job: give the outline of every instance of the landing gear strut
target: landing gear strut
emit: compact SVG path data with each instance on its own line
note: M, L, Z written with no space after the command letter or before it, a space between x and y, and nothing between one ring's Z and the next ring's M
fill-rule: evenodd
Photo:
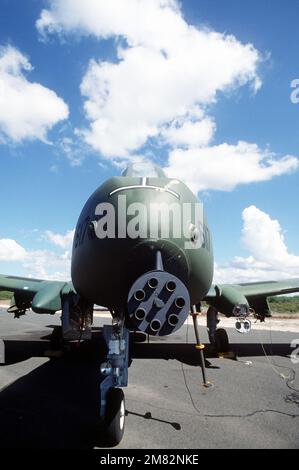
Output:
M108 351L105 363L101 364L101 372L105 377L100 386L101 405L100 410L101 425L100 428L101 434L100 439L105 446L116 446L121 440L123 436L125 427L125 400L123 391L119 387L127 387L128 379L129 349L129 331L124 325L124 316L115 316L112 325L104 325L103 332Z
M217 353L221 352L226 354L230 349L228 336L226 330L221 328L217 329L217 326L220 320L218 318L218 313L217 309L212 306L210 306L207 312L207 324L209 339L212 346L213 346Z

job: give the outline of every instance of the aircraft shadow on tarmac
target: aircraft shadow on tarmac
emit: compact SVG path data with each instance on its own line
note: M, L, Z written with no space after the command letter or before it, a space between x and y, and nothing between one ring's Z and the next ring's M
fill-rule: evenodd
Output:
M152 343L148 344L136 344L133 357L137 358L156 359L167 359L165 360L175 359L188 365L195 366L200 365L199 360L199 353L192 344L168 343ZM271 343L263 344L264 351L261 344L255 343L231 343L231 350L239 357L256 357L265 355L264 350L266 351L267 355L272 355L284 357L289 357L292 351L290 344L276 343L277 344ZM210 345L206 345L204 352L206 359L217 357L215 353ZM206 367L212 367L207 359L206 361Z
M2 390L0 394L0 448L93 448L95 444L95 430L98 423L97 418L99 410L99 386L100 376L99 367L105 355L105 348L101 336L101 330L94 333L92 342L83 344L81 348L56 359L52 359L31 371ZM199 366L199 354L192 344L166 343L161 343L135 343L132 355L133 359L151 358L155 359L159 358L168 360L175 359L189 365ZM6 351L6 364L14 364L32 357L43 357L45 350L49 349L49 341L16 341L5 341ZM264 355L261 346L257 344L234 344L233 349L237 351L239 356L255 356ZM291 352L289 344L266 344L266 352L281 356L287 356ZM150 413L141 416L132 409L129 413L147 419L151 419ZM205 351L207 357L212 357L212 351L207 347Z

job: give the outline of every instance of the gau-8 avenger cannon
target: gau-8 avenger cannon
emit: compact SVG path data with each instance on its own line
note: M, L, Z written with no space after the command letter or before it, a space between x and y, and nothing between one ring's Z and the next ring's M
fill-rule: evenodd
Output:
M247 333L250 329L249 314L262 320L271 315L267 301L268 296L290 293L299 291L299 279L245 284L213 285L213 263L212 237L201 203L185 184L175 179L167 178L161 168L148 163L130 165L121 176L110 178L93 193L84 206L77 224L73 243L71 273L72 282L49 281L0 275L0 290L13 291L12 303L8 311L19 317L29 309L39 314L53 314L62 310L61 338L62 342L90 340L94 305L106 306L112 317L112 324L104 326L103 333L107 347L107 356L99 367L102 377L99 387L99 412L101 435L105 437L105 445L117 445L122 438L125 426L125 401L122 388L128 385L128 375L130 334L138 331L148 335L157 336L171 335L183 325L191 311L193 315L196 337L200 349L196 312L202 300L208 302L207 323L210 340L215 350L228 350L228 338L225 330L217 328L219 312L236 318L236 328L241 333Z

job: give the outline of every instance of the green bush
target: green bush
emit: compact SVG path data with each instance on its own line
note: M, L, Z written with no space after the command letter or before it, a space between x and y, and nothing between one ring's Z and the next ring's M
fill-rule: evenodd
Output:
M4 291L0 291L0 300L5 300L12 299L10 298L14 295L13 294L12 292Z
M279 313L299 313L299 296L288 297L284 296L280 296L276 297L272 297L268 298L271 311Z

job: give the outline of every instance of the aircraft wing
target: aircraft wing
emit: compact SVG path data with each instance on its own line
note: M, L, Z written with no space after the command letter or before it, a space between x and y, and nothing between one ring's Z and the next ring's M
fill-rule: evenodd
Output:
M262 317L271 316L271 314L267 299L268 297L278 295L294 293L299 292L299 278L280 281L270 281L234 284L221 284L212 286L204 300L209 304L213 306L226 315L231 317L234 306L239 304L248 305L255 310L256 313Z
M62 301L63 297L71 292L75 292L71 282L55 281L50 281L5 275L0 275L0 291L9 291L14 293L9 311L21 314L27 309L30 308L37 313L48 313L52 314L62 309Z

